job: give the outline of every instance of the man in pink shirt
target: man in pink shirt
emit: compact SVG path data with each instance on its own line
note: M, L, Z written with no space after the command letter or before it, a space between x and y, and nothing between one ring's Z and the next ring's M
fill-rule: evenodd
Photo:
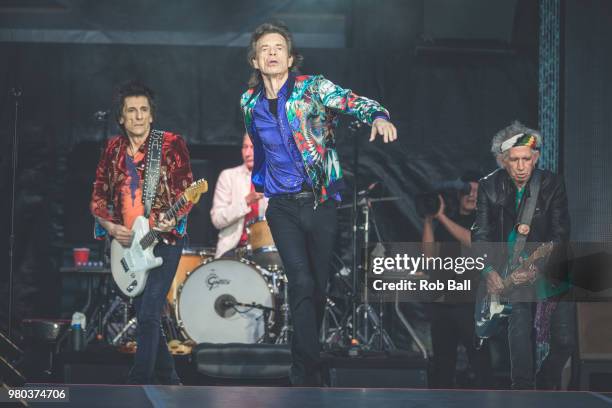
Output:
M242 151L243 165L223 170L220 175L216 185L211 214L212 224L220 230L218 240L215 258L219 258L225 254L232 253L237 247L246 246L248 242L248 235L245 229L249 222L263 216L267 207L267 200L262 193L255 192L251 180L251 173L254 162L253 144L246 133L243 138Z

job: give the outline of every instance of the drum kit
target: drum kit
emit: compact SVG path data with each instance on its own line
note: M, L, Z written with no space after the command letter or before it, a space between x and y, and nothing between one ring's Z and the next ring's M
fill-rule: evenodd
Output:
M162 324L172 352L185 353L193 345L200 343L261 343L290 344L292 331L288 299L288 285L282 261L265 218L257 218L247 224L248 246L235 249L233 256L214 259L214 248L187 248L183 250L172 285L167 295L167 305ZM340 296L327 296L320 338L323 346L330 349L351 347L356 342L368 348L393 349L394 345L383 327L382 305L376 311L369 302L365 274L368 263L367 255L360 266L359 233L364 238L362 248L369 248L369 223L373 224L379 242L383 242L372 213L372 204L379 201L396 201L398 197L371 198L370 193L378 183L373 183L363 191L358 191L359 147L358 137L354 137L354 163L353 202L337 209L352 209L352 267L345 266L338 255L334 254L340 265L332 266L332 280L340 281ZM117 290L110 296L106 295L106 304L100 308L99 329L95 336L125 349L128 344L134 344L136 318L130 304ZM362 126L358 120L348 127L355 134ZM408 322L400 316L402 324L416 337Z
M179 344L192 345L202 343L262 343L285 344L289 342L291 330L287 294L287 280L283 272L283 265L273 240L267 221L261 217L247 224L248 245L237 249L234 256L214 259L214 248L184 248L182 253L173 282L167 296L168 305L164 327L167 339L172 339L170 350L180 350ZM133 342L135 318L126 321L122 331L113 336L112 344L118 346Z
M173 282L167 296L168 306L162 320L171 353L179 354L188 353L193 345L203 343L290 344L292 330L288 299L288 286L281 259L267 222L264 218L257 218L247 224L248 245L232 251L233 255L214 259L214 248L184 248ZM356 343L365 350L391 350L396 347L384 328L382 303L376 305L370 303L365 277L369 257L366 250L362 260L357 251L357 231L362 231L362 248L370 248L369 225L373 224L378 242L382 242L372 211L372 204L379 201L396 201L398 197L370 198L367 190L365 195L356 197L353 204L342 206L338 209L351 208L360 208L362 217L353 216L353 268L347 267L335 253L336 265L331 265L333 281L340 281L339 294L327 296L320 337L324 350L348 349L350 355ZM136 319L127 315L128 304L123 309L123 329L117 332L117 322L112 333L112 344L133 352ZM416 335L397 307L395 312L400 316L402 324L415 339ZM364 263L358 266L358 257Z

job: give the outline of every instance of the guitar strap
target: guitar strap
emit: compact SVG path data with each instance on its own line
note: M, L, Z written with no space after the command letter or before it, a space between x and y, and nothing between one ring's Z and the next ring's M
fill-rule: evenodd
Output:
M161 154L163 139L163 132L158 130L151 130L148 140L147 153L145 167L143 190L142 199L145 211L144 217L148 218L152 207L153 201L155 197L160 178L160 172Z
M525 225L530 226L536 207L537 199L539 194L541 183L541 171L535 168L529 184L529 194L522 208L518 217L518 225ZM519 259L520 255L524 248L527 239L528 233L524 234L518 233L515 243L512 258L511 265L515 265Z

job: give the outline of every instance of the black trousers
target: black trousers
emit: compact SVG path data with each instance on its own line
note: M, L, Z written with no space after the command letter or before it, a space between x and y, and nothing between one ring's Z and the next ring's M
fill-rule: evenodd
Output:
M480 350L476 349L475 342L474 303L454 303L450 304L438 303L431 303L431 334L433 351L432 388L450 389L455 387L455 378L457 358L457 348L460 343L465 347L470 365L475 376L472 386L476 388L489 388L492 376L491 360L487 343Z
M128 384L161 384L172 385L181 383L175 370L174 360L168 349L167 342L162 329L161 318L162 312L166 302L166 295L169 290L176 272L184 243L184 239L180 239L175 245L167 245L161 242L156 245L153 252L157 256L162 257L163 261L162 265L149 271L148 278L143 293L136 297L133 304L136 310L137 318L136 338L138 347L134 359L134 363L128 375Z
M289 304L292 318L293 332L291 348L293 361L291 373L291 382L295 385L318 385L317 375L320 362L320 346L318 337L323 317L326 295L326 287L329 279L330 263L336 237L337 226L336 203L331 199L314 209L313 196L302 198L272 197L269 201L266 216L275 244L279 251L288 280Z
M510 352L512 389L534 389L536 385L536 376L534 364L534 353L535 335L533 325L533 321L536 303L518 302L512 304L512 311L509 318L508 337ZM537 389L556 389L560 387L562 369L573 352L575 341L575 303L568 299L562 298L552 314L550 322L550 351L537 375Z

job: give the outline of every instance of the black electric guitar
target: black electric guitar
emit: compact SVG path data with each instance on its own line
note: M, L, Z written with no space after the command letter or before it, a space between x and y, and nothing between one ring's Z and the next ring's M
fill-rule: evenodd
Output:
M553 247L553 242L541 244L529 257L519 261L518 265L507 265L500 276L503 280L503 289L501 294L489 294L487 288L486 279L481 280L477 293L475 308L476 335L481 339L485 339L490 337L498 331L500 322L510 314L512 310L512 306L505 295L514 287L512 280L512 275L516 270L523 269L529 269L536 261L549 255L552 251Z

